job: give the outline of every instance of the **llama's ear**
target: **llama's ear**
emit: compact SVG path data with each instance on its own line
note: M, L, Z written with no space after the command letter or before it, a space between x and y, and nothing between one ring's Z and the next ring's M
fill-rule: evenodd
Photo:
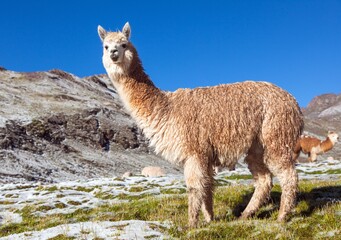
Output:
M107 33L105 29L99 25L98 26L98 31L99 37L100 37L103 42L105 38L107 34Z
M131 30L129 22L127 22L124 26L122 30L122 33L127 37L125 38L129 39L131 34Z

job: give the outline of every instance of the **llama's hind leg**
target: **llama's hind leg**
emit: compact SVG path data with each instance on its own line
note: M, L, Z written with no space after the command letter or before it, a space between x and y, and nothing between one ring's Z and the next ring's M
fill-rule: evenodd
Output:
M261 205L269 199L272 186L272 176L270 172L266 166L263 161L263 153L259 152L249 152L245 160L248 164L250 170L253 175L255 182L255 190L250 201L241 216L241 219L245 219L251 216L259 209Z
M204 182L205 182L204 186L203 187L203 202L201 208L203 214L206 222L209 222L213 220L213 214L214 216L213 209L213 200L214 184L214 180L213 175L214 177L214 172L212 167L209 167L207 171L207 174Z
M186 161L184 169L184 173L187 187L188 191L188 204L189 226L194 228L198 223L200 208L202 209L206 221L209 222L213 219L213 169L212 165L204 166L207 164L200 162L195 158L191 158Z
M291 157L285 158L280 159L280 162L273 162L269 164L269 168L271 171L278 179L282 190L280 206L278 217L277 221L285 221L286 217L291 211L295 204L297 192L298 178L293 161L287 159Z

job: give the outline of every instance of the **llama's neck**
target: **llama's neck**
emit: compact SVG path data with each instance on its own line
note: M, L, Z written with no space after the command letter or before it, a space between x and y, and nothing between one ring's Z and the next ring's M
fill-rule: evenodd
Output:
M323 152L326 152L332 149L335 143L328 137L323 141L321 143L321 148Z
M127 109L142 128L149 125L151 121L162 116L159 115L166 110L167 106L167 100L164 92L157 88L150 79L148 75L145 73L141 63L137 56L136 56L126 74L121 74L113 73L109 74L112 81L119 94L122 101Z

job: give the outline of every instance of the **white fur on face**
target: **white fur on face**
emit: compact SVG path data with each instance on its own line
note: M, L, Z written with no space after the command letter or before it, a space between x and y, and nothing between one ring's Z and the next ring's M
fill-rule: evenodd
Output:
M113 61L117 62L115 63L119 63L122 62L125 50L126 50L127 42L123 40L122 42L117 42L111 39L107 40L105 40L103 45L104 49L104 54L106 54L110 57L113 53L113 51L117 52L114 54L118 56L118 59Z
M332 133L328 134L329 139L335 144L337 141L338 143L338 134L336 133Z
M109 33L106 37L103 42L103 55L102 59L104 67L105 67L108 74L119 74L121 75L126 73L130 66L133 57L133 53L129 48L130 46L128 41L121 32L116 33Z

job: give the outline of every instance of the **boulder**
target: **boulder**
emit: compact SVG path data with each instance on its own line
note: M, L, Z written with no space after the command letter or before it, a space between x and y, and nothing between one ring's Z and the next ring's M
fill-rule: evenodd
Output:
M156 177L165 176L165 171L161 167L155 166L147 166L149 167L144 167L142 170L141 174L146 177Z

